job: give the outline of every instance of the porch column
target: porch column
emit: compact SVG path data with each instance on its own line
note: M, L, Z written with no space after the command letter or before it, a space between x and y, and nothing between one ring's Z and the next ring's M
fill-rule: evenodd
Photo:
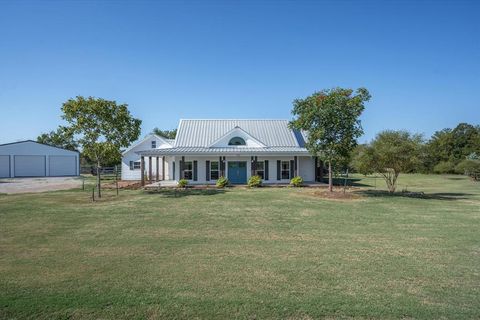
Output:
M149 174L148 178L150 183L152 182L152 158L153 157L149 156Z
M298 156L294 156L294 176L298 176Z
M156 160L156 181L159 181L159 158L157 155Z
M144 175L145 167L145 163L144 156L141 156L140 170L141 174L141 185L144 186L145 186L145 173Z
M222 157L219 157L219 162L220 176L226 177L225 176L224 167L222 159Z
M255 157L253 156L251 156L251 176L254 176L255 175L256 165Z
M165 165L166 161L165 160L165 156L162 156L162 180L165 180Z

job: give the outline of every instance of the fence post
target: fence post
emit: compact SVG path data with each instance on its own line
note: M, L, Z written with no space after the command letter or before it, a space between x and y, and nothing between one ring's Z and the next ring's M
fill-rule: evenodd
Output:
M94 203L95 199L95 185L92 189L92 200Z

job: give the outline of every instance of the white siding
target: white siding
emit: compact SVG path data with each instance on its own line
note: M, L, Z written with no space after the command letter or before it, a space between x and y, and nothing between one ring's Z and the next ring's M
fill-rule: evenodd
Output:
M299 161L299 165L298 166L299 170L299 174L303 179L306 182L314 182L315 180L315 162L313 157L298 157Z
M141 180L141 169L130 170L130 161L140 161L141 159L140 155L136 154L137 151L148 150L152 149L151 144L152 141L156 141L156 145L157 149L169 148L172 146L165 141L153 135L151 135L133 147L123 154L122 158L121 169L122 180ZM152 170L153 180L156 176L156 158L152 156ZM145 172L148 176L149 168L149 157L145 157ZM162 159L160 155L159 160L159 175L161 180L162 170ZM168 180L168 166L166 166L166 177Z
M8 155L0 155L0 178L6 178L10 177L10 156Z
M268 184L283 183L289 183L291 179L285 179L277 180L277 161L289 161L295 158L292 156L271 156L267 157L258 157L258 161L263 161L268 160L268 169L269 173L268 180L264 180L264 183ZM219 161L219 156L185 156L185 161L198 161L197 181L189 181L190 184L214 184L216 181L206 181L206 161ZM314 160L310 157L299 157L297 166L299 175L301 175L304 181L314 181ZM226 156L225 174L228 178L228 161L245 161L247 164L247 182L251 175L251 156ZM181 156L177 156L169 159L169 163L171 167L171 161L175 161L175 180L179 181L180 173L180 164ZM171 172L172 176L173 178L173 172Z
M289 161L294 159L294 157L292 156L270 156L268 157L258 157L258 161L261 161L268 160L269 171L269 175L268 180L264 180L264 183L289 183L291 179L283 179L277 180L277 162L278 160L283 161Z

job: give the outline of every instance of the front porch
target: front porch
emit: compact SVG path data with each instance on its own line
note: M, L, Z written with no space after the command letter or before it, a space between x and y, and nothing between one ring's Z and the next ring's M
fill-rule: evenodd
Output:
M163 153L172 152L168 149L145 152L139 152L141 156L140 169L144 173L141 177L141 185L156 188L177 186L178 180L183 179L188 180L189 185L202 186L213 186L219 177L226 177L233 185L246 185L250 177L257 175L261 177L264 185L275 186L288 186L292 177L301 176L306 186L313 186L322 185L322 163L317 158L302 154L283 153L255 155L242 153L225 156L216 154L210 155L203 154L181 155L171 155L167 156Z

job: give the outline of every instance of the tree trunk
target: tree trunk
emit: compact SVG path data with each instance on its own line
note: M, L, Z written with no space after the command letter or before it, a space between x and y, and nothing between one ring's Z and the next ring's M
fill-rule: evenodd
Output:
M333 175L331 162L329 159L328 164L329 168L328 166L329 173L328 171L329 179L329 192L333 192Z
M100 173L101 175L100 170L100 162L97 162L97 188L98 198L101 198L101 180Z

